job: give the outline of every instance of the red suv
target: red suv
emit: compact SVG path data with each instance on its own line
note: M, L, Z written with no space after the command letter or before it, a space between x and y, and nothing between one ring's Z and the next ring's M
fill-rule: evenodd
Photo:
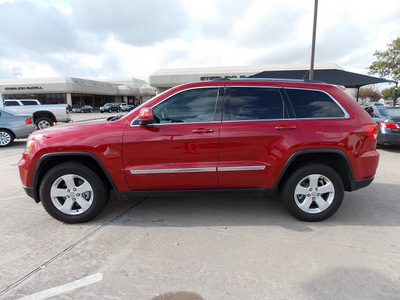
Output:
M41 201L48 213L58 220L69 223L86 222L96 217L106 205L112 188L120 199L128 199L133 196L156 195L175 195L181 193L215 192L254 193L269 195L279 189L283 205L296 218L306 221L321 221L333 215L341 205L345 191L353 191L366 186L372 182L378 165L379 155L376 148L377 125L365 111L339 87L321 83L291 80L220 80L181 85L158 95L123 117L58 126L35 132L28 139L27 146L19 165L20 176L26 192L37 202Z

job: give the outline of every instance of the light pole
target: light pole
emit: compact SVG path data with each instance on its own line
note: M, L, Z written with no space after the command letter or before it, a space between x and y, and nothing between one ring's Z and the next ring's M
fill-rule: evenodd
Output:
M309 80L313 80L314 76L314 66L315 50L316 34L317 18L318 4L318 0L315 0L314 11L313 31L312 41L311 60L309 76Z

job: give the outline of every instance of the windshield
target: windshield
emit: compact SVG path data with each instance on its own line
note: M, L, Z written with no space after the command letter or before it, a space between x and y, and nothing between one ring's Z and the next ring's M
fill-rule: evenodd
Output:
M400 108L381 108L379 107L378 109L380 114L384 117L400 117Z

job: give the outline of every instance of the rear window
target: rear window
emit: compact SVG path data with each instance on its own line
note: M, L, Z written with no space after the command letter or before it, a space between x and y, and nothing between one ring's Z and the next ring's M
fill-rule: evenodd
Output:
M345 117L345 113L333 99L327 94L323 92L319 91L311 90L289 89L285 89L286 92L291 102L297 118L340 118Z
M385 117L400 117L400 108L392 107L393 108L388 108L378 107L378 109L381 115Z
M21 102L25 105L37 105L39 104L35 101L31 100L21 100Z

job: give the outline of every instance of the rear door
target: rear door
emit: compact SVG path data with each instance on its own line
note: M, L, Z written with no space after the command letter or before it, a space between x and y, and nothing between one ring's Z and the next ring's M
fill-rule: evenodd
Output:
M266 87L227 87L224 107L223 120L221 127L218 172L219 183L221 188L272 188L284 164L294 152L303 148L303 130L298 120L294 118L292 111L284 97L280 88Z

